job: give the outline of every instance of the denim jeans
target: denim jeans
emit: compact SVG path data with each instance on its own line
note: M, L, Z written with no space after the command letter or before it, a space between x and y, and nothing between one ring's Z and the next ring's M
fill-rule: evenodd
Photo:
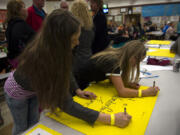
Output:
M12 133L12 135L18 135L25 131L26 130L30 127L37 123L39 120L38 103L37 97L35 96L34 96L31 98L18 100L10 97L6 92L5 95L6 101L10 110L14 121L14 125Z

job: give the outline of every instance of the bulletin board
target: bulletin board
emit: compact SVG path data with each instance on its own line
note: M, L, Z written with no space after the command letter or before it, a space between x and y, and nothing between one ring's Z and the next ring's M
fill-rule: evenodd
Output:
M142 16L145 17L160 16L180 16L180 9L179 11L180 7L180 4L166 4L162 5L158 5L144 6L142 8Z
M132 119L128 127L124 128L120 128L113 126L108 125L104 125L98 122L96 122L93 126L88 124L84 121L69 115L63 112L57 111L55 116L55 114L48 113L47 116L63 124L87 135L144 135L147 126L152 112L157 99L157 95L156 97L134 98L121 98L117 96L117 93L114 87L109 83L101 83L97 84L94 84L85 90L91 91L97 95L97 99L95 100L91 100L83 99L78 97L74 97L74 100L79 103L86 107L102 112L110 114L115 113L122 112L124 111L124 107L125 105L127 109L127 113L131 115ZM147 87L140 86L142 90L146 89Z

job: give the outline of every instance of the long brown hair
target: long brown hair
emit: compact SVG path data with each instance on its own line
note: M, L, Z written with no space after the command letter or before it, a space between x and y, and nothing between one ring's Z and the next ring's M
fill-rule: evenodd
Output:
M74 18L70 12L58 9L52 12L46 19L40 32L33 41L29 44L20 57L20 61L18 69L20 69L22 72L28 79L32 88L37 94L40 105L45 108L49 108L53 110L57 107L63 107L63 101L66 97L69 91L69 82L71 67L71 59L72 55L71 44L71 39L73 35L79 32L80 22L75 18Z
M124 83L124 85L128 87L128 84L131 82L137 82L139 79L140 67L140 63L142 59L146 56L146 49L144 45L145 44L138 40L134 40L127 43L122 47L117 49L118 48L111 48L113 47L108 48L105 50L92 56L92 60L93 58L97 58L97 62L110 60L113 59L117 61L118 62L114 65L112 65L114 69L118 68L119 66L120 70L121 68L122 74L121 76ZM131 64L130 60L131 58L135 58L136 62L136 64L134 65ZM136 76L135 74L136 71Z
M10 0L7 5L7 14L6 18L5 23L8 23L11 19L19 17L17 18L21 18L22 17L20 11L23 7L23 5L25 5L23 1L21 0Z

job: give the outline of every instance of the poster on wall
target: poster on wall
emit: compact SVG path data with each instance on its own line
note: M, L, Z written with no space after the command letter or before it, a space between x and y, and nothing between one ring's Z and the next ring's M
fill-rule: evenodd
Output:
M153 23L157 24L161 23L161 17L151 17L152 24Z
M178 22L179 20L179 16L171 16L170 19L170 21L174 22Z
M0 23L4 22L6 18L6 13L7 11L3 9L4 10L0 10Z
M141 13L142 12L142 8L140 7L133 7L133 13Z

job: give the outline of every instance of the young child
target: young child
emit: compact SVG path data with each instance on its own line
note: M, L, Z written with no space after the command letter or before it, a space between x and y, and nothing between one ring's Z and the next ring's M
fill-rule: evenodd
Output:
M72 49L79 43L79 38L81 29L79 21L75 18L67 11L57 9L52 12L46 19L40 32L33 41L29 44L20 57L20 62L16 71L11 73L10 77L6 80L4 88L6 100L11 111L13 118L14 122L13 135L19 134L27 129L31 126L38 122L39 118L38 107L38 102L44 109L51 109L53 112L58 106L65 112L76 117L86 121L91 124L94 124L95 121L99 121L105 124L110 124L115 125L119 127L126 127L129 123L131 119L130 115L122 113L118 113L114 115L105 114L84 107L77 103L75 103L69 93L70 78L71 70ZM115 117L115 122L112 121Z
M95 55L88 61L87 62L85 66L79 68L78 72L74 74L78 85L80 89L84 89L88 86L90 82L97 81L95 82L101 81L106 79L110 79L117 91L119 96L122 97L138 97L139 95L144 97L149 96L155 96L159 90L158 87L151 87L144 91L139 91L134 89L138 89L139 87L137 83L139 79L140 67L140 62L145 58L146 54L146 49L143 43L137 40L135 40L127 43L122 47L117 49L113 48L109 48ZM78 90L77 86L74 90Z

